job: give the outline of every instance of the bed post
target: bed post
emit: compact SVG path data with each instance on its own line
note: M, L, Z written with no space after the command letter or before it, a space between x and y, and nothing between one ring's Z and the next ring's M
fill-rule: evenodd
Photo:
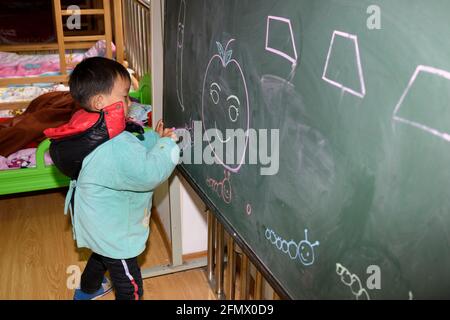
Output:
M60 0L53 0L53 5L54 17L56 25L56 30L58 47L60 63L60 69L61 75L65 76L67 74L66 70L65 49L64 35L62 19L62 13Z
M106 52L106 54L107 58L112 59L112 44L111 46L112 40L112 36L111 19L111 15L110 0L103 0L104 17L105 29Z
M122 9L122 0L113 0L114 10L114 18L115 16L114 23L115 34L116 54L116 59L119 63L123 64L124 60L124 51L123 28L123 23L122 18L123 20Z

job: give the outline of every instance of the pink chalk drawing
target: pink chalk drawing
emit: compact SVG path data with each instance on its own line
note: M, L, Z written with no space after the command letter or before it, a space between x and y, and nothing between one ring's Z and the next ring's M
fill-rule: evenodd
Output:
M247 215L251 215L252 213L252 206L248 203L246 206L246 211Z
M176 57L176 82L177 96L178 102L183 112L185 109L184 105L183 90L183 85L182 81L183 75L183 57L184 39L185 17L186 9L186 5L185 0L181 0L178 18L177 44Z
M185 124L184 127L177 128L173 131L179 138L178 145L181 150L185 150L188 148L193 146L194 142L194 120L191 118L188 123Z
M230 178L230 172L224 170L224 178L220 181L217 180L212 178L207 178L206 181L207 185L220 197L222 198L224 202L228 204L231 203L232 197L232 188Z
M361 98L364 98L366 94L366 90L360 56L360 53L357 36L347 33L339 31L334 31L332 37L322 77L323 80L343 90L344 91ZM345 86L342 84L328 78L327 74L329 62L333 48L334 42L336 35L344 38L349 39L354 42L354 45L356 57L356 62L357 66L360 85L360 92L354 90Z
M286 59L291 62L293 66L297 65L298 58L293 31L292 26L290 19L274 16L267 16L266 34L265 49L268 51L280 56ZM271 47L269 43L270 25L276 23L283 23L288 25L290 33L290 37L293 51L294 55L293 56L276 48Z
M413 84L421 73L426 73L434 75L445 79L450 80L450 72L443 70L435 68L429 66L419 65L416 69L407 87L401 97L395 108L393 115L393 120L409 125L429 133L450 142L450 133L440 131L433 128L417 122L413 121L397 116L400 109Z
M228 49L230 45L236 39L230 39L224 49L220 42L216 42L218 54L213 55L208 64L206 70L203 83L202 100L202 120L206 138L217 162L233 173L237 173L244 162L246 153L248 146L248 130L250 127L250 121L249 112L250 108L248 92L246 80L243 71L239 62L232 58L233 51ZM235 130L242 129L245 133L245 142L244 147L238 150L237 159L237 163L230 164L225 163L223 156L218 156L211 144L211 140L208 134L208 129L215 129L219 132L224 133L229 129ZM219 141L223 144L228 143L230 138L226 138Z

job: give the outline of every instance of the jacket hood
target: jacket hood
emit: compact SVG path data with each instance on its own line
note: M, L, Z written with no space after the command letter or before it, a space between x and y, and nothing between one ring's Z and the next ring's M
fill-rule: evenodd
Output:
M76 135L84 132L95 125L101 117L102 112L106 127L109 139L113 138L125 130L125 116L123 102L117 102L101 110L101 112L89 112L83 109L76 111L68 123L56 128L49 128L44 130L44 134L51 139L59 139Z
M72 179L77 179L82 166L83 159L100 145L116 136L124 131L126 126L123 102L117 102L103 109L99 113L82 110L76 112L72 118L68 123L57 128L48 129L44 131L45 135L51 139L51 144L49 150L50 155L57 168L64 174Z

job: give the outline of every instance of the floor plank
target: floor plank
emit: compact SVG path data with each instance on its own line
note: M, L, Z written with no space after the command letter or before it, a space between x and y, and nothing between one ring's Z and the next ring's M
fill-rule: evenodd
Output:
M89 250L77 248L72 236L70 217L63 215L65 189L25 194L17 196L0 197L0 271L0 299L28 299L32 300L65 299L72 299L73 290L69 289L67 284L71 279L70 267L78 266L82 271L90 254ZM208 284L204 268L203 268L152 278L144 279L144 299L161 300L171 300L216 299ZM151 227L151 234L146 251L138 258L143 269L170 262L169 256L165 249L161 235L152 218ZM101 298L107 300L114 299L114 293Z

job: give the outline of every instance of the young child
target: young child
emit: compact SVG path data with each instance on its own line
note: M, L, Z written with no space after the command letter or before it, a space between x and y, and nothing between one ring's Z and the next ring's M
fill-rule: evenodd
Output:
M66 199L66 214L69 207L71 213L74 235L78 247L87 247L93 251L81 276L80 288L75 290L74 299L94 299L107 293L112 289L104 273L108 270L117 299L141 299L143 294L141 271L136 258L144 251L149 233L149 222L151 211L153 190L161 183L169 177L178 162L180 151L175 142L177 138L172 129L164 129L161 120L154 131L149 131L138 137L126 131L126 113L130 102L128 96L130 85L129 73L121 64L109 59L96 57L87 59L78 64L71 74L69 83L70 91L73 97L84 109L78 111L67 124L57 128L47 129L44 133L52 139L50 154L56 166L72 179Z

